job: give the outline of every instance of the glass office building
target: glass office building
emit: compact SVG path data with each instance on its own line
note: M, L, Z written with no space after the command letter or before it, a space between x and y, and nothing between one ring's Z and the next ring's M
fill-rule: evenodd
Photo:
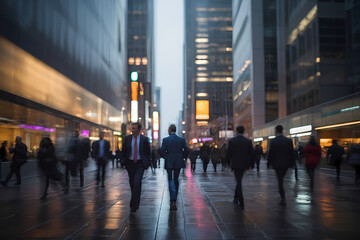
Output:
M50 136L56 143L56 139L71 135L72 130L79 130L83 136L96 139L100 130L106 131L106 138L110 140L113 148L121 141L119 137L123 125L127 123L127 100L125 92L127 88L126 73L127 73L126 46L126 16L127 6L125 1L72 1L20 0L16 1L4 0L0 2L0 103L0 141L5 140L12 141L18 135L22 136L29 149L36 150L42 137Z

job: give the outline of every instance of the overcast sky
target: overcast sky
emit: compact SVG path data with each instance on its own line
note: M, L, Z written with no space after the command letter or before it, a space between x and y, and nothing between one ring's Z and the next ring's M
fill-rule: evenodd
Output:
M183 47L184 37L183 0L155 0L155 62L155 76L156 86L161 86L161 116L160 120L161 138L168 136L167 130L169 125L172 123L176 124L179 116L179 112L182 108L183 96Z

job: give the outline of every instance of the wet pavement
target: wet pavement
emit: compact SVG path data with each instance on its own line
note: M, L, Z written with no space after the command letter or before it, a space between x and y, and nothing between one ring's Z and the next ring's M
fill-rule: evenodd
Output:
M216 173L209 164L208 174L203 174L200 161L198 161L196 172L192 174L188 167L180 176L180 189L177 202L178 210L174 212L169 210L169 197L166 172L160 167L154 173L148 169L144 175L141 201L139 210L135 213L130 213L129 203L130 199L130 190L127 173L124 169L108 167L105 188L95 185L95 166L91 161L85 172L85 187L80 188L78 178L72 179L72 185L68 195L62 192L60 186L51 186L47 200L40 200L42 182L31 162L24 171L23 185L14 187L15 176L9 184L9 188L0 187L0 239L169 239L173 240L178 239L360 239L360 184L355 184L353 171L343 172L340 183L335 180L335 169L317 169L314 189L309 188L309 180L304 169L299 169L299 181L295 180L293 171L289 170L285 179L285 189L288 207L284 208L278 205L279 199L274 169L267 170L263 160L260 174L253 170L247 171L243 179L243 187L245 202L245 210L243 211L232 203L235 186L234 174L228 169L221 171L221 165Z

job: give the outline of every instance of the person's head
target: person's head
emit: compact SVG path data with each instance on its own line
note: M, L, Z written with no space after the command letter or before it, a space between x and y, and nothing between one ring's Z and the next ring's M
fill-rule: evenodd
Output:
M6 147L8 142L6 140L2 142L2 146Z
M15 142L17 143L15 144L21 143L22 139L20 136L16 136Z
M170 136L171 134L176 132L176 126L173 124L172 123L169 127L168 132Z
M105 133L102 131L100 132L99 133L99 138L102 140L104 137Z
M315 136L311 136L309 142L310 145L314 145L314 146L319 144L317 142Z
M132 123L131 127L131 131L134 136L138 136L140 133L142 126L140 122L135 122L137 123Z
M332 144L335 144L333 145L337 144L337 140L335 139L333 139L332 142Z
M245 130L244 126L240 125L238 126L237 126L236 130L237 134L243 134Z
M44 147L48 147L53 145L52 142L52 140L48 137L44 137L43 139L43 143Z
M277 125L275 128L275 134L282 134L283 132L283 126L281 125Z

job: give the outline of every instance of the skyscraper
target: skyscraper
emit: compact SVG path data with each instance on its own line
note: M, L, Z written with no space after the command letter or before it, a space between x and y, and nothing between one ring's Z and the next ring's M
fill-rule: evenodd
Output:
M233 79L232 68L232 30L231 1L227 0L201 0L197 1L185 0L185 84L184 88L185 94L184 114L186 138L211 137L217 139L220 131L232 126L233 107L232 106L232 83Z

